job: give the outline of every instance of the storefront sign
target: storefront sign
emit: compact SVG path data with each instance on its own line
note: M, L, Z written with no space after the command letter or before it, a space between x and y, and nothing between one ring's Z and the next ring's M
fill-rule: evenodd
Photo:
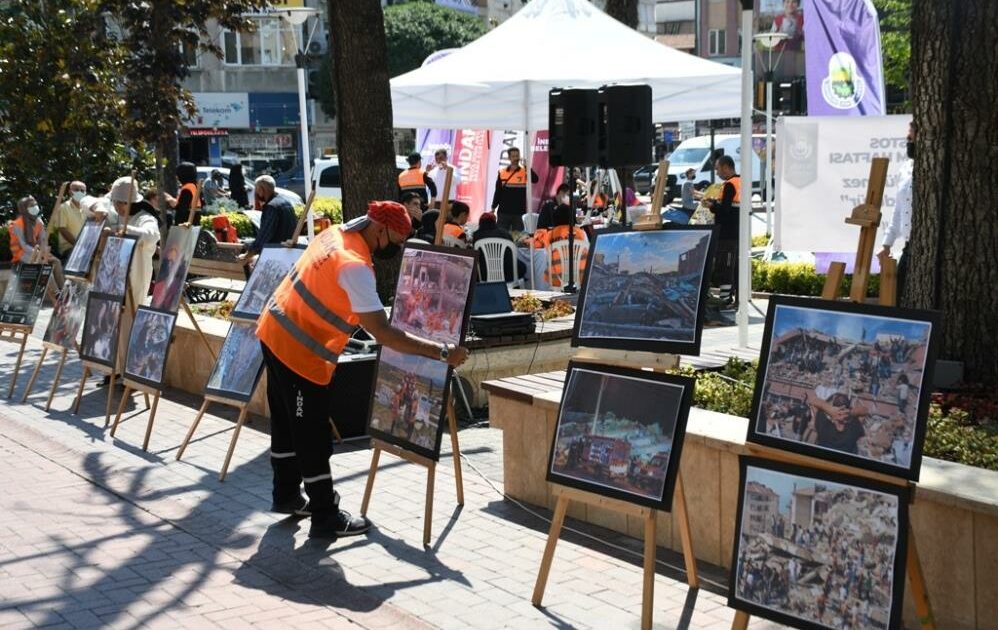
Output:
M190 119L185 121L189 127L204 128L240 128L244 129L250 127L250 118L249 97L248 93L194 92L193 96L198 112Z
M196 129L187 129L185 135L193 137L223 136L228 136L228 129Z
M227 145L230 150L252 150L275 149L289 149L293 147L293 139L292 134L286 133L280 133L266 134L262 133L250 134L239 133L241 134L233 134L229 136Z

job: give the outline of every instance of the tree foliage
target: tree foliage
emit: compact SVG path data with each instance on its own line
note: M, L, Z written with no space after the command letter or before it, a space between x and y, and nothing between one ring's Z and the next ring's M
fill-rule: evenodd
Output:
M384 11L384 20L390 76L394 77L420 67L426 58L434 52L445 49L461 47L485 34L488 29L484 21L476 16L431 3L421 2L409 2L387 7Z
M880 19L882 49L885 79L887 85L907 95L909 90L911 55L911 24L912 0L873 0Z
M2 204L0 219L7 219L17 198L33 194L46 209L50 206L61 182L70 179L84 180L94 191L104 188L128 166L129 156L118 129L123 111L123 103L116 91L123 58L114 44L103 40L103 22L92 0L62 0L58 2L34 0L14 0L0 4L0 168Z

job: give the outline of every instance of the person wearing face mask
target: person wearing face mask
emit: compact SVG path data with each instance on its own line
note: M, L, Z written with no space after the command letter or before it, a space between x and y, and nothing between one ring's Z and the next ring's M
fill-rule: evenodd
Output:
M60 199L64 197L67 187L69 192L69 198L57 207L51 218L48 228L48 233L58 235L57 255L64 264L68 259L77 237L89 215L86 209L88 199L86 183L79 181L71 181L63 184L63 188L60 192Z
M882 248L878 255L881 260L892 257L892 249L898 237L904 239L904 245L899 257L897 273L897 295L901 294L904 279L906 275L908 258L905 254L910 236L913 206L913 162L915 155L916 143L915 127L913 121L909 126L906 149L908 162L901 167L901 176L893 212L886 226Z
M369 520L341 511L339 494L334 490L329 463L332 440L329 417L331 386L340 353L359 324L382 345L397 352L427 357L457 367L467 359L467 348L426 340L391 326L377 293L373 259L394 259L412 230L411 218L402 204L392 201L370 201L366 215L318 234L279 286L260 317L256 333L261 342L267 374L267 398L271 413L272 512L311 517L309 536L329 539L362 534L370 528ZM301 496L300 488L303 483L308 500Z
M297 218L290 201L275 194L276 184L274 178L268 175L264 175L255 179L254 198L262 204L261 211L260 227L253 242L246 247L246 252L239 256L239 260L248 268L256 259L265 245L283 243L292 237L297 224Z
M9 226L10 249L13 263L43 263L52 265L52 278L60 289L64 280L61 263L50 251L45 236L45 227L37 201L31 195L17 201L17 207L19 215Z

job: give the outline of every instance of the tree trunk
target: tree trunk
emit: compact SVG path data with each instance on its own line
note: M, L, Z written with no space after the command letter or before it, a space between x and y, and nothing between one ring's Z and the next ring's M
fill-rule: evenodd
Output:
M397 200L397 179L392 131L393 122L383 13L380 2L361 2L351 3L329 0L328 9L333 57L332 69L337 111L337 143L342 182L344 220L364 215L369 200ZM384 298L393 293L399 264L397 260L376 266L379 294Z
M965 381L992 385L998 382L998 253L998 224L996 220L993 165L998 139L998 29L998 4L992 0L936 0L913 3L912 30L912 88L917 147L915 162L912 234L904 255L910 258L901 301L904 306L939 309L944 312L942 358L964 361Z
M606 5L605 12L610 16L633 29L637 29L639 20L638 9L638 0L607 0Z

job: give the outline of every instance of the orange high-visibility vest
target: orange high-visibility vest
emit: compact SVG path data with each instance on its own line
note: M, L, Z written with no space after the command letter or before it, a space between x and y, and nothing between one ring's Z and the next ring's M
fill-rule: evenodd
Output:
M520 165L515 172L511 172L509 167L499 169L498 174L500 182L504 183L506 188L525 188L527 181L527 171Z
M409 192L420 192L425 195L425 188L424 173L422 169L418 167L410 167L398 175L398 184L402 193Z
M197 185L193 183L187 183L182 186L178 192L178 197L181 191L187 190L191 194L192 200L190 210L192 211L201 207L200 197L198 190Z
M284 278L261 315L256 332L257 336L282 363L297 374L317 384L324 385L330 382L340 354L359 322L359 317L352 311L348 295L338 282L339 273L345 268L356 265L365 265L373 270L371 254L360 232L343 232L340 228L321 231L310 244L291 272Z
M732 203L734 205L740 204L740 199L741 181L740 176L736 175L727 180L727 183L731 183L735 189L735 194Z
M562 260L560 250L551 247L549 268L545 273L545 279L551 287L561 287ZM547 234L548 246L556 242L568 240L568 226L560 225L555 227ZM582 249L580 253L579 268L579 276L574 279L577 284L581 284L582 276L586 268L588 251ZM583 230L578 227L574 227L574 242L581 242L587 238Z
M466 239L466 234L463 228L459 225L448 223L444 225L444 233L446 236L450 236L456 239L462 240Z
M37 247L43 243L43 229L42 222L39 218L34 221L32 239L34 244L30 245L27 238L25 220L23 216L19 216L10 224L9 233L10 248L12 256L12 262L16 263L21 261L25 253L25 246Z

